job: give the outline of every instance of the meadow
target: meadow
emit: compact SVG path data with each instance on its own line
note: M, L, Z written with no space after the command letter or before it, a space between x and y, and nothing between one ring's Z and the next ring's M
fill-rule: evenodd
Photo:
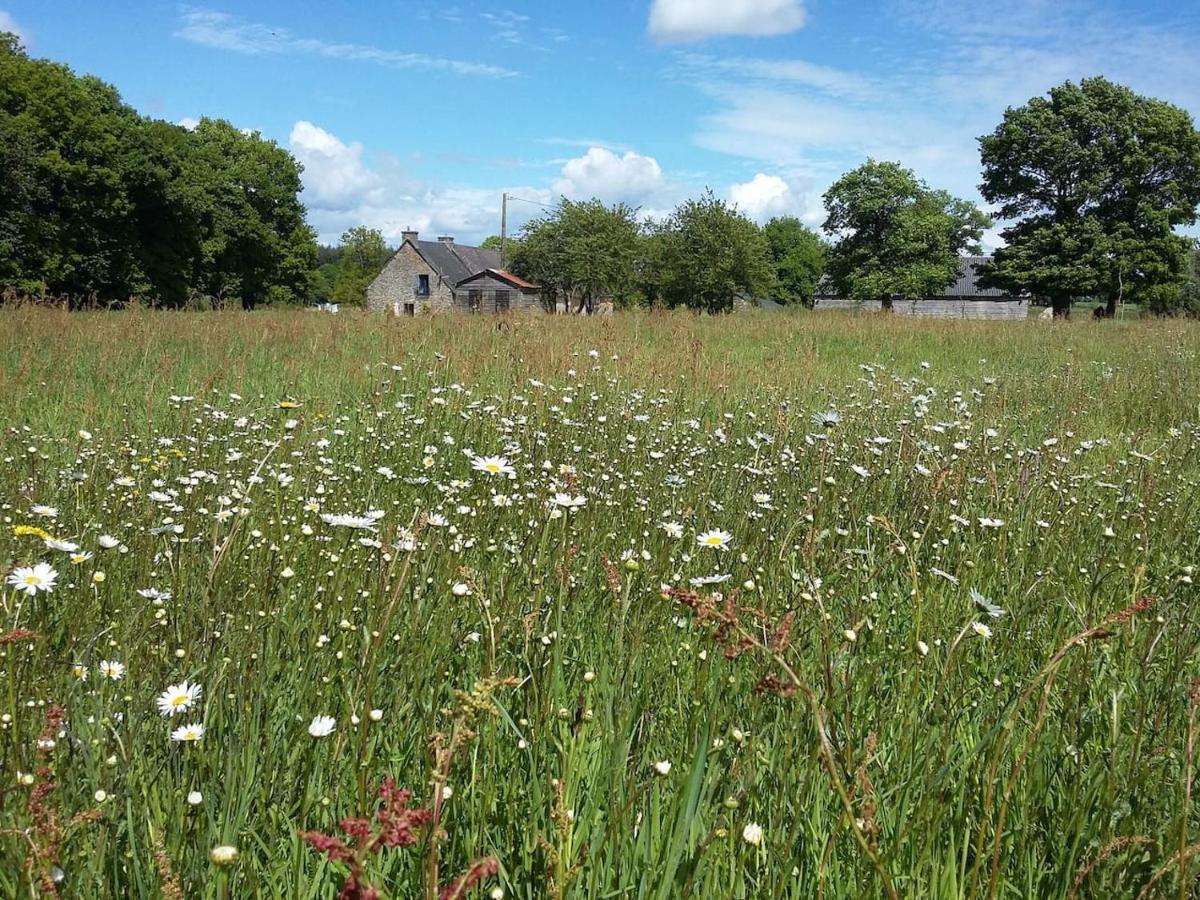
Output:
M980 323L826 314L702 316L633 314L594 320L395 319L316 313L82 313L16 308L0 313L0 896L127 898L998 898L1195 897L1200 889L1200 814L1192 794L1200 682L1196 602L1200 562L1200 326L1171 322Z

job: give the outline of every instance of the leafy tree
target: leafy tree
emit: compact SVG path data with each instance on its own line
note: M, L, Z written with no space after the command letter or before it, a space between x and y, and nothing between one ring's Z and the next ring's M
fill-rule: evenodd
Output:
M256 134L245 134L224 121L204 120L194 132L137 114L112 87L93 77L78 77L64 65L29 58L12 35L0 35L0 288L119 302L135 295L167 305L180 305L193 296L239 299L247 305L305 298L316 247L299 201L300 167L286 151Z
M759 294L770 290L774 283L768 243L758 226L714 195L710 189L699 199L682 202L666 221L655 227L649 246L651 292L671 307L684 306L713 313L731 311L738 292Z
M610 297L619 302L629 302L634 295L635 276L640 230L635 209L624 204L608 207L598 200L576 202L563 198L551 212L523 227L518 245L506 249L512 256L506 263L513 272L538 284L549 297L565 299L569 311L592 313L598 300Z
M824 195L828 216L824 229L830 234L839 236L827 257L827 269L837 292L859 302L880 300L885 309L891 309L893 299L917 300L937 293L957 279L960 251L974 249L990 220L972 204L931 188L897 163L870 161L841 177Z
M1192 241L1187 256L1187 266L1181 280L1176 283L1158 285L1146 298L1146 306L1153 314L1171 316L1185 316L1193 318L1200 318L1200 242Z
M1059 317L1068 315L1075 297L1100 296L1110 316L1120 301L1152 295L1160 286L1177 282L1183 275L1187 246L1172 229L1196 222L1196 207L1200 200L1200 136L1187 112L1161 100L1144 97L1099 77L1066 83L1018 108L1010 108L994 132L979 139L984 170L981 192L989 202L999 204L999 217L1016 221L1002 233L1008 245L996 252L993 265L982 274L985 284L1029 291L1049 299Z
M342 235L340 247L342 251L336 277L331 294L332 302L350 305L365 305L367 287L379 273L391 254L380 231L360 226L350 229Z
M772 218L763 228L778 287L776 293L780 301L812 307L816 288L824 270L826 246L819 236L794 217Z

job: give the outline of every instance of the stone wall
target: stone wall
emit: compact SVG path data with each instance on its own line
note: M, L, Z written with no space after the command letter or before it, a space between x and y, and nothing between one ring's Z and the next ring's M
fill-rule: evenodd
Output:
M937 298L910 302L896 302L893 312L898 315L938 318L954 318L978 320L1020 320L1028 317L1028 305L1020 300L968 300L944 298ZM819 298L815 310L846 310L868 312L880 312L879 304L857 304L853 301L840 298Z
M398 315L404 314L406 303L412 303L416 314L451 311L455 302L452 286L442 281L411 243L406 242L391 258L367 289L367 307L372 310L391 312ZM429 280L429 296L418 295L418 275L427 275Z

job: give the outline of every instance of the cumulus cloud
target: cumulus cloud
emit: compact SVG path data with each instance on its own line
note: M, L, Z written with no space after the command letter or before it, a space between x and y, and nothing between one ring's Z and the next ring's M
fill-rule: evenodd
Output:
M803 204L801 197L794 192L788 182L779 176L757 173L749 182L731 185L728 193L729 201L737 207L739 211L755 222L763 223L776 216L791 215L799 213Z
M5 10L0 9L0 32L7 32L15 34L24 45L28 40L28 35L18 24L11 14Z
M290 134L289 143L292 151L304 167L304 187L305 199L325 208L334 208L370 201L380 185L379 176L367 167L363 159L364 147L359 143L345 143L331 133L310 122L302 120L295 123Z
M492 77L508 77L517 73L503 67L489 64L438 57L422 53L398 51L369 45L328 41L296 35L284 27L242 21L228 14L208 9L192 9L184 12L177 36L197 45L251 55L280 54L287 53L369 63L395 69L417 69L462 75Z
M654 0L650 11L649 30L651 37L661 41L691 41L724 35L764 36L784 34L800 29L806 22L806 11L802 0Z
M661 167L655 159L629 151L621 155L603 147L591 147L583 156L569 160L563 165L560 176L553 184L555 192L572 199L587 199L595 197L607 202L622 202L639 203L664 186L664 179Z
M176 122L175 124L189 131L194 131L200 123L200 121L197 117L185 116Z

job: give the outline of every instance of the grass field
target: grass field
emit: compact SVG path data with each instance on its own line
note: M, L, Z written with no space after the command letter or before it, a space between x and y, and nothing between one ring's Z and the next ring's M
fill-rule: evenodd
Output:
M1200 328L1170 322L966 323L833 315L709 317L632 315L600 320L387 319L315 313L67 313L17 309L0 314L0 598L0 895L90 897L356 897L789 898L1194 897L1199 889L1200 815L1191 796L1200 678L1196 604L1200 541Z

